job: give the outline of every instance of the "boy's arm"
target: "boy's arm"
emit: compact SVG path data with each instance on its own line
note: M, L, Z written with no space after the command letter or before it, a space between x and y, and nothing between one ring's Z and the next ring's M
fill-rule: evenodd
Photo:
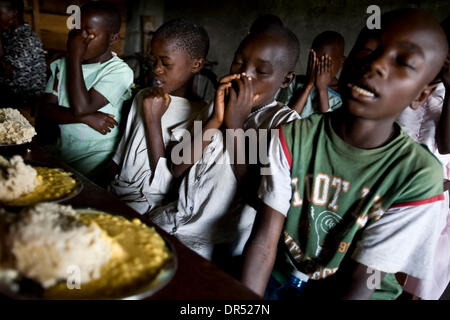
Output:
M233 129L231 130L225 130L226 137L225 142L229 141L231 139L233 142L231 146L227 142L225 148L232 148L232 150L228 150L233 156L233 167L236 178L239 181L245 176L248 169L248 163L249 155L243 128L244 123L254 106L255 101L258 99L259 95L254 93L251 77L247 77L245 74L233 80L237 82L238 88L238 93L232 87L228 90L230 91L229 99L224 116L224 124L226 129ZM252 144L252 141L247 142Z
M343 271L349 275L346 277L344 276L345 283L343 283L343 287L346 287L341 298L345 300L369 300L372 296L376 288L377 287L372 278L373 278L381 282L383 279L386 273L377 270L373 270L364 265L357 262L353 260L351 260L348 270ZM375 276L373 275L378 272L379 276Z
M331 82L331 57L325 55L318 60L316 74L316 86L318 91L319 97L319 113L326 113L330 109L328 97L328 88Z
M445 87L445 96L441 116L438 125L437 130L437 134L436 138L438 150L441 154L446 154L450 153L450 59L449 56L446 60L443 70L442 77L443 83Z
M209 139L203 134L210 129L214 130L218 130L222 125L224 120L225 106L225 91L231 87L231 76L229 76L222 79L221 83L216 92L214 106L214 113L206 123L202 129L202 134L192 137L189 148L191 157L188 163L172 164L172 173L175 177L179 177L183 175L185 171L191 167L194 163L200 159L205 149L211 141L213 135L210 135ZM201 146L201 150L196 150L195 146L199 146L197 145Z
M171 100L168 94L163 92L160 88L151 88L143 99L143 108L144 120L146 131L147 140L149 144L148 151L149 161L152 172L155 171L159 158L166 158L166 152L163 140L161 120L169 105Z
M317 59L315 51L311 49L309 54L307 76L307 81L300 94L296 101L290 107L300 115L305 106L311 91L314 86L316 74L317 63Z
M72 114L69 108L62 107L58 105L58 100L55 95L47 93L44 96L43 104L39 107L39 112L41 120L48 121L58 124L62 124L83 123L88 125L100 133L104 135L110 132L112 127L113 128L119 124L114 120L114 115L98 112L78 117Z
M256 216L251 235L244 249L244 261L242 275L242 283L259 295L263 296L271 273L273 268L276 256L278 243L283 227L285 219L284 215L269 206L264 205L261 211Z
M82 69L82 62L83 56L86 51L89 42L93 39L94 35L88 35L74 29L69 33L68 46L68 55L67 59L68 67L67 71L68 73L67 81L68 85L68 93L71 109L74 115L79 116L85 115L96 111L109 103L105 97L94 89L88 91L85 85Z

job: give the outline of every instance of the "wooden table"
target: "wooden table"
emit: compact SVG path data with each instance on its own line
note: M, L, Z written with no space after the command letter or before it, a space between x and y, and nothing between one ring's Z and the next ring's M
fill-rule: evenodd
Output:
M149 225L153 226L171 242L175 250L178 260L178 268L173 278L168 284L149 299L194 300L200 299L211 300L258 299L260 298L235 279L185 246L179 241L156 226L149 220L144 218L113 195L95 184L57 158L53 156L36 144L32 143L26 147L0 148L0 154L9 156L20 153L26 159L41 162L60 167L77 175L83 181L84 187L79 195L62 203L71 205L75 208L82 208L91 207L102 211L119 214L129 217L138 217Z

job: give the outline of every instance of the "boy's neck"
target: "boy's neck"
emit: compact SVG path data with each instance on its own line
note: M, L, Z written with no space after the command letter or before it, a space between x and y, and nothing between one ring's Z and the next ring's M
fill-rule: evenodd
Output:
M338 112L336 112L332 118L332 125L334 130L339 137L348 144L361 149L372 149L380 147L390 142L395 135L394 119L380 120L372 120L355 117L342 109Z
M201 97L194 91L193 86L193 78L192 78L181 87L174 91L170 92L170 95L183 98L188 100L191 101L200 101Z

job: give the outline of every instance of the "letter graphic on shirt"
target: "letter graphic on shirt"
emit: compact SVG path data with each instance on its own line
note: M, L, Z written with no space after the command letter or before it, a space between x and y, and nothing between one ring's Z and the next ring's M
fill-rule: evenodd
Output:
M314 205L320 206L324 206L327 202L328 200L328 196L330 181L330 177L326 174L320 173L316 176L314 184L313 198L312 201Z
M290 235L286 232L284 232L285 239L284 241L289 250L290 253L296 261L300 261L303 257L303 252L302 252L300 247Z
M374 199L374 203L369 213L368 214L368 218L373 220L375 221L381 218L385 211L383 208L383 203L380 201L379 201L381 197L378 193L377 195Z
M339 210L338 209L338 205L337 205L339 197L342 191L343 192L348 192L350 184L351 183L347 181L337 177L333 177L332 183L332 187L336 188L336 190L334 194L331 202L328 207L329 208L335 211Z
M303 200L302 200L299 192L298 177L295 177L293 178L291 183L294 188L294 191L292 199L292 205L295 207L301 206L303 204Z

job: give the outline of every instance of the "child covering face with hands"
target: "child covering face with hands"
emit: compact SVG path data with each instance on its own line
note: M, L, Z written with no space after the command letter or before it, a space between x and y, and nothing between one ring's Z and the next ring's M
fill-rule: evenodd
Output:
M287 87L292 80L299 50L298 40L292 32L285 27L273 26L258 32L249 34L241 43L235 54L230 70L230 74L222 79L216 94L213 114L203 126L202 133L182 141L183 150L190 150L189 161L173 165L173 174L178 177L184 176L178 191L179 199L150 212L148 216L157 224L180 239L183 243L204 257L211 260L219 256L223 259L240 255L254 219L255 210L246 203L246 197L252 194L253 185L248 183L248 175L249 153L242 135L255 129L272 129L281 124L298 118L298 114L288 107L276 102L274 98L280 87ZM196 152L196 146L201 146L200 152Z
M339 94L338 81L336 77L342 66L345 59L344 54L344 38L339 33L332 31L325 31L317 36L313 41L309 56L307 70L306 78L302 80L302 76L298 76L289 87L281 91L277 98L278 101L282 101L290 106L300 114L303 119L315 113L323 113L334 110L341 106L342 102Z
M40 109L40 117L43 122L55 123L59 125L60 136L54 149L62 159L82 173L95 180L101 176L106 165L110 161L119 139L117 126L120 121L121 110L123 102L131 96L131 88L133 80L133 73L126 63L116 56L111 50L111 45L117 41L121 21L119 12L110 4L102 2L90 2L81 7L81 29L74 29L70 31L67 43L67 57L57 60L50 65L51 76L48 82L44 102Z

